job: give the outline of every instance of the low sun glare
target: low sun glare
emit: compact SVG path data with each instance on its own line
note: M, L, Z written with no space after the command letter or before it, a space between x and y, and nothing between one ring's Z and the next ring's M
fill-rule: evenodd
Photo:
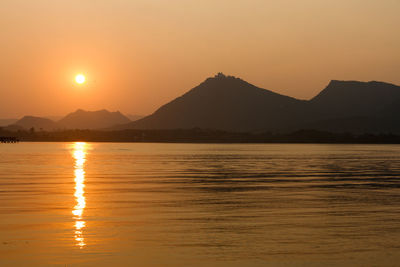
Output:
M77 74L79 75L76 75L75 79L76 83L81 84L83 84L86 80L85 76L81 74Z

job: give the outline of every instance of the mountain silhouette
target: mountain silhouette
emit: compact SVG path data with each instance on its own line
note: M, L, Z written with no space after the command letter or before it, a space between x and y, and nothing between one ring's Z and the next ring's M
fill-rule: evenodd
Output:
M58 129L59 129L59 125L55 122L49 119L40 117L28 116L24 116L24 117L13 124L12 126L17 126L21 127L25 129L29 129L34 128L35 130L39 130L52 131Z
M309 102L318 115L318 120L314 118L314 122L305 127L308 128L333 132L372 133L400 133L400 112L400 87L392 84L374 81L369 82L347 81L338 81L334 80L322 91Z
M330 82L328 86L309 102L316 107L320 113L333 118L343 117L372 116L381 116L396 100L400 100L400 88L392 84L377 82L337 81L335 80Z
M132 121L118 111L114 112L110 112L106 110L92 111L87 111L80 109L78 110L65 116L65 117L58 121L58 123L61 127L69 129L98 129L107 128L115 125L128 123Z
M5 126L9 126L7 125L13 124L19 120L17 119L0 119L0 127Z
M133 121L119 112L110 112L106 110L92 111L77 110L56 122L46 118L27 116L8 126L3 128L16 131L22 129L32 129L49 131L67 129L103 129L112 130L135 129L145 130L180 129L191 129L196 128L242 132L272 132L281 133L297 131L302 129L335 132L364 133L387 133L400 134L400 87L392 84L381 82L338 81L333 79L320 93L310 100L300 100L257 87L239 78L219 74L206 80L186 93L161 107L152 114L143 118Z
M151 115L118 128L156 129L195 128L193 127L216 129L220 129L234 131L244 131L263 130L268 129L272 130L289 127L293 124L297 124L302 119L297 112L301 107L305 105L305 101L295 99L291 97L281 95L268 90L262 89L248 83L238 78L218 74L216 77L209 78L199 85L180 97L163 106Z
M220 73L213 78L209 78L199 85L181 96L159 108L153 114L133 122L115 127L114 129L186 129L195 128L216 129L232 131L295 131L301 129L329 130L336 132L400 132L399 122L400 114L400 87L395 85L381 82L338 81L334 80L316 96L310 100L299 100L291 97L278 94L271 91L259 88L240 79L230 76L226 76Z
M117 125L121 124L125 124L132 121L119 112L110 112L106 110L92 111L86 111L79 109L74 112L67 115L63 118L58 121L54 121L50 119L42 117L26 116L19 120L14 123L4 127L6 129L13 131L21 130L25 129L25 130L33 128L36 130L52 131L56 130L71 129L99 129L108 128Z

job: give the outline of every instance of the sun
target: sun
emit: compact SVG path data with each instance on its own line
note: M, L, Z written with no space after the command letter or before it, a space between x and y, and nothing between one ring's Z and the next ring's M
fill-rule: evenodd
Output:
M76 75L75 79L76 83L81 84L83 84L86 80L85 76L83 74L79 74L77 75Z

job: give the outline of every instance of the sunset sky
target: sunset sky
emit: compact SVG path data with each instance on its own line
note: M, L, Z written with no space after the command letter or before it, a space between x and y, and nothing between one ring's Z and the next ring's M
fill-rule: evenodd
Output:
M218 72L237 76L260 87L302 99L309 99L325 87L330 80L377 80L400 84L400 0L235 0L109 0L2 0L0 4L0 60L0 118L18 118L24 115L64 115L79 108L90 110L106 109L133 114L149 114L161 105L175 98ZM85 74L86 82L78 85L74 77L78 74Z

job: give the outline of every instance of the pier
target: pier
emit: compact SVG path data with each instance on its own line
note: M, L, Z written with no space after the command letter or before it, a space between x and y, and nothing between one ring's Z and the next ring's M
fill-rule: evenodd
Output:
M0 135L0 143L17 143L19 142L18 138L14 137L1 137Z

